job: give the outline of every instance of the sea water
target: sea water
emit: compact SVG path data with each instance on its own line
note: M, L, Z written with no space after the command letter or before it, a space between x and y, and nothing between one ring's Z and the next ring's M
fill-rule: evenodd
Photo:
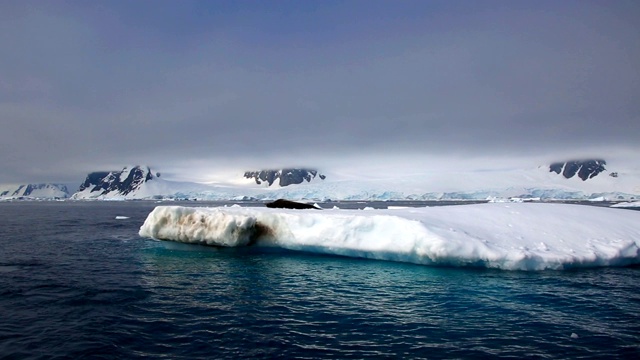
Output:
M88 358L165 358L178 359L211 358L466 358L640 358L640 267L531 272L433 267L400 263L318 255L255 247L224 249L143 239L137 235L139 227L156 204L149 202L21 202L0 204L0 358L15 359Z

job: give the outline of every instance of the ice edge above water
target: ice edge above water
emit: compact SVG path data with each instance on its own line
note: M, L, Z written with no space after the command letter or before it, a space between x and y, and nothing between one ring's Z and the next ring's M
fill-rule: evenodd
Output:
M253 245L278 247L291 250L430 265L486 267L509 270L526 270L565 269L579 267L622 266L640 263L640 212L578 205L554 204L496 204L487 204L438 207L373 210L292 210L257 208L205 208L170 206L158 206L150 213L139 231L140 236L157 239L229 247Z

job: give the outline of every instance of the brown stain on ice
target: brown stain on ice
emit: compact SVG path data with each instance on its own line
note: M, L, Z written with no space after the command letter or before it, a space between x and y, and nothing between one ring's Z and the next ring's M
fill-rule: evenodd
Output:
M248 244L249 246L254 245L258 242L259 239L266 237L273 237L274 233L273 229L272 229L266 225L260 222L256 221L256 222L253 229L253 233L250 238L250 240Z
M164 240L183 241L183 236L185 236L184 229L195 226L209 229L226 227L222 224L227 224L225 221L210 223L204 215L191 213L171 219L169 216L165 216L160 219L158 229L154 237L160 240ZM253 226L247 227L232 227L227 230L233 235L240 237L247 236L249 240L246 246L251 246L256 244L262 239L275 237L275 230L262 222L256 221ZM178 238L163 236L161 229L172 222L180 228ZM211 246L215 246L203 240L197 243ZM222 214L224 219L226 214Z

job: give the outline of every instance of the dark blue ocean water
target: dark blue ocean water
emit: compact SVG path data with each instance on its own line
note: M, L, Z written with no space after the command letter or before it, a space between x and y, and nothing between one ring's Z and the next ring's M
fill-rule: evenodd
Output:
M535 358L640 358L640 268L605 268L568 271L518 272L479 269L437 268L408 264L324 256L255 248L219 249L138 238L138 229L155 204L142 202L114 203L101 202L23 203L0 203L0 359L118 358L122 359L153 358L190 359L201 358ZM115 216L127 216L131 219L115 220Z

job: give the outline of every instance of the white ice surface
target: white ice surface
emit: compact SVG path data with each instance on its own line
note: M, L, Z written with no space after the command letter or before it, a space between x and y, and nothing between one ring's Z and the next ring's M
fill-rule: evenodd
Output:
M491 203L475 205L377 210L291 210L260 208L197 208L166 206L155 207L140 229L140 236L158 239L223 246L243 246L254 242L259 246L274 246L292 250L425 264L459 266L475 266L514 270L566 269L575 267L620 266L640 263L640 212L579 205L520 203Z

